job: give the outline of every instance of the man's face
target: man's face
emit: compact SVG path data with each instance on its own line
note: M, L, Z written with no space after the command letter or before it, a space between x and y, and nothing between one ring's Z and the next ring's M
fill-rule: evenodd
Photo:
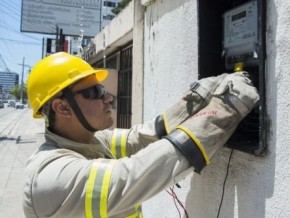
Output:
M109 127L113 124L112 111L111 112L112 107L111 103L113 99L111 95L107 94L106 93L102 99L89 99L85 98L81 93L79 94L74 95L74 97L80 108L87 121L88 121L90 125L96 129L101 130L105 129ZM91 75L77 83L72 89L72 92L74 92L86 89L91 87L99 83L94 75Z

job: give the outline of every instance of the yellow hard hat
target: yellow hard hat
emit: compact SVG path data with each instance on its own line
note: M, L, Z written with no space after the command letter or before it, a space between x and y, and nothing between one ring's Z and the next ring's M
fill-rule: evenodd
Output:
M28 78L27 85L28 100L33 111L33 118L39 118L43 116L40 112L41 107L55 95L68 86L81 79L93 74L95 74L97 81L101 82L106 79L108 75L108 71L104 69L96 70L92 68L89 64L82 59L64 52L60 52L49 56L43 59L36 64L33 68Z

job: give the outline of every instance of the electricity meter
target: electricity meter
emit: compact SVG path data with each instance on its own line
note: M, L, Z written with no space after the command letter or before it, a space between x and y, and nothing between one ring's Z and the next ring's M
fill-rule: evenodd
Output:
M232 9L228 11L223 14L224 22L224 31L223 48L223 52L225 56L225 65L226 69L231 70L233 69L235 64L239 62L243 62L245 66L253 66L258 64L258 51L259 47L258 38L258 28L257 1L251 1Z
M243 70L249 72L249 77L259 92L260 99L256 106L240 123L225 146L239 150L248 153L261 156L267 152L267 139L268 127L266 105L266 81L265 77L266 45L265 41L266 13L266 0L221 0L217 1L207 0L198 0L199 14L199 60L199 79L218 75L224 72L232 73L236 70L235 67L237 63L243 63Z

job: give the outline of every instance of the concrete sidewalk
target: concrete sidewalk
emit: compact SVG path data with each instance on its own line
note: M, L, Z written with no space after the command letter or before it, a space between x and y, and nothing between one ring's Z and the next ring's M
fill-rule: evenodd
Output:
M44 124L44 119L33 119L31 110L25 107L24 111L19 111L17 110L13 113L21 113L20 119L8 133L3 132L0 136L0 180L0 218L20 218L25 217L22 208L22 193L24 169L26 160L39 146L43 142ZM0 119L0 125L4 125L4 121Z

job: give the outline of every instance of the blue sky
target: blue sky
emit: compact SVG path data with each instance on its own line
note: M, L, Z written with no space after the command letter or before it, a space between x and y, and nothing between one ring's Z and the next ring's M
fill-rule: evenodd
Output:
M5 62L10 71L17 73L21 76L22 72L22 68L21 64L23 63L23 58L25 58L25 64L31 66L32 66L38 61L42 58L42 43L43 37L52 37L49 35L45 35L34 33L30 33L20 32L21 12L21 8L22 0L1 0L0 3L0 54L2 58ZM25 66L24 71L24 83L26 83L29 68ZM3 65L0 59L0 71L6 71L3 69Z

